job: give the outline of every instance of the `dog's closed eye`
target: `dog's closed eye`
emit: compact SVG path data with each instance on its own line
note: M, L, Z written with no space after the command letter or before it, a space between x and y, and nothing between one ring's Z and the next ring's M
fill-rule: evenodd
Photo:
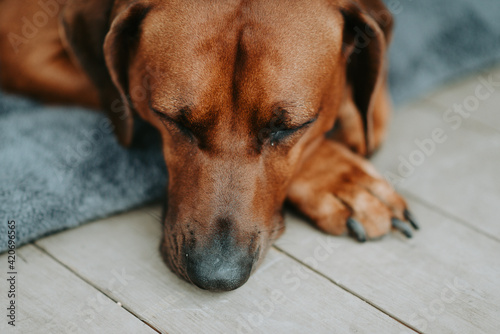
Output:
M299 126L292 128L286 129L282 129L271 132L270 137L271 145L278 143L283 141L292 135L305 128L316 121L316 117L303 124Z
M191 139L194 137L193 132L185 125L185 121L183 120L183 116L180 117L180 119L174 119L164 113L161 112L151 107L150 109L158 116L163 123L167 123L171 125L172 125L184 135Z

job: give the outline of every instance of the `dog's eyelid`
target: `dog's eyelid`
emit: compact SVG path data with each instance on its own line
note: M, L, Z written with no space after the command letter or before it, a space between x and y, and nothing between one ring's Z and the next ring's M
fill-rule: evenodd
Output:
M150 109L158 116L159 116L162 121L165 121L170 123L174 125L178 130L191 139L193 135L192 131L186 126L182 120L177 120L162 112L150 106ZM181 117L184 118L186 117Z
M174 120L169 117L169 116L162 112L152 107L149 108L158 116L162 119L167 120L173 121Z
M184 122L185 118L183 114L181 114L181 117L173 117L155 108L151 107L150 108L153 112L155 114L163 120L173 123L177 124L181 124Z
M317 120L318 117L317 116L313 118L299 126L298 128L302 128L307 126L313 123Z
M151 101L149 101L149 107L153 112L161 117L168 117L173 120L176 121L177 116L186 117L191 113L191 107L188 105L181 106L177 107L159 108L154 106L153 105Z
M317 120L317 117L311 119L304 123L300 125L293 127L282 129L282 131L297 131L308 126L313 123Z
M151 101L149 101L148 104L150 110L154 113L161 118L167 119L167 118L171 119L165 112L161 111L161 108L154 107Z
M271 145L272 145L285 139L289 136L308 126L313 123L317 120L317 117L314 118L300 125L295 127L282 129L275 131L271 133Z

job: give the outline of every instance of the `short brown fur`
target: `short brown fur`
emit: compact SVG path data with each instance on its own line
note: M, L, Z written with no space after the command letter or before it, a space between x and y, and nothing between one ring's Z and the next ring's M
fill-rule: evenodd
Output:
M393 216L404 221L405 202L363 157L373 153L383 140L391 108L386 85L386 52L392 28L392 17L379 0L210 1L108 0L60 0L60 11L31 38L23 37L23 17L31 18L41 9L35 0L2 0L0 4L0 78L3 89L32 96L48 103L69 103L104 109L114 124L118 139L125 146L133 140L133 115L137 114L158 129L162 136L165 160L169 170L168 197L161 251L168 266L180 276L193 282L187 269L186 247L204 247L223 234L231 235L240 249L248 249L254 256L253 271L272 243L283 231L282 206L286 198L325 232L337 235L347 232L346 222L350 216L360 221L370 239L389 233ZM369 38L360 42L360 31Z

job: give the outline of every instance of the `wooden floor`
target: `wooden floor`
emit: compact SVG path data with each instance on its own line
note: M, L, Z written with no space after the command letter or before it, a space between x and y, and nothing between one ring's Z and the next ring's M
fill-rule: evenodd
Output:
M0 323L0 333L286 333L500 333L500 86L484 85L491 73L500 82L500 67L452 84L396 112L387 143L372 161L406 197L423 227L410 241L395 232L379 241L360 244L346 237L329 237L294 217L288 217L287 231L270 252L263 264L242 288L228 293L211 293L200 290L176 278L161 261L158 250L160 234L159 207L147 207L51 236L18 249L18 315L15 329L8 326L5 315L7 279L0 279L2 319ZM456 104L463 105L464 115L446 112ZM6 268L6 254L0 257L0 268ZM425 144L424 153L416 143Z

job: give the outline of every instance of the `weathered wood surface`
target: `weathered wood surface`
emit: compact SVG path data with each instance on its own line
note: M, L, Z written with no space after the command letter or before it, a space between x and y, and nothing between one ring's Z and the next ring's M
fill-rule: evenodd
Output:
M347 238L326 237L309 225L293 217L288 218L288 230L277 244L280 249L314 268L341 286L352 292L413 328L426 333L497 333L500 326L500 244L496 241L448 218L434 212L414 201L409 201L421 221L422 229L409 241L396 232L377 241L360 244ZM326 242L333 238L336 248L331 255L320 260L313 259L320 239Z
M394 179L397 188L410 193L433 209L442 212L458 221L500 241L500 222L497 215L500 205L500 132L473 119L462 119L462 123L455 130L451 124L442 119L446 109L432 103L423 102L407 108L395 114L387 142L373 160L380 171ZM439 142L431 138L434 131L440 132ZM425 142L427 154L417 144L418 142L422 148ZM500 124L500 111L497 117Z
M72 272L32 245L27 245L17 250L16 263L17 279L16 290L17 318L15 327L8 325L6 316L7 300L7 281L3 271L0 283L2 316L0 323L0 333L33 334L106 333L136 333L151 334L156 332L92 286L82 280ZM108 277L106 285L118 288L119 275ZM0 268L6 268L7 259L5 254L0 257Z
M271 250L263 264L242 288L226 293L212 293L201 290L179 279L167 269L161 260L158 249L161 229L158 219L141 210L91 224L41 240L37 244L87 280L91 281L114 299L122 303L126 308L161 332L170 333L328 333L336 332L341 333L411 333L412 331L353 295L345 291L276 250ZM109 290L106 286L115 271L126 273L126 286L119 290Z

